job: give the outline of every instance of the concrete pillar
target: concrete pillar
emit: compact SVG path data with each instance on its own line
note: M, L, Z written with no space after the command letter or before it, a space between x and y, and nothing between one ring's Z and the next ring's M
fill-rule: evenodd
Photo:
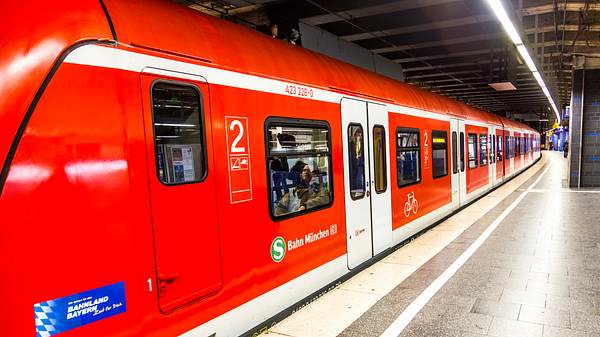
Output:
M576 56L574 60L574 66L571 102L571 114L569 122L569 187L600 187L600 57Z

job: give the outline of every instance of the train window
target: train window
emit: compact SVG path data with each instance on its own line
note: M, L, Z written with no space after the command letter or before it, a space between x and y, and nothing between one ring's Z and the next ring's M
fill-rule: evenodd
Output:
M268 179L270 208L271 214L274 218L278 219L326 207L332 202L332 181L330 135L330 129L326 122L315 121L293 120L281 118L269 118L266 125Z
M460 132L460 171L463 172L465 171L465 140L464 133L462 132Z
M375 189L376 193L384 193L387 189L387 172L386 149L386 144L385 129L382 125L377 125L373 127L373 149L374 175Z
M458 172L458 163L457 138L457 134L454 130L452 133L452 164L453 174L459 173Z
M480 166L486 166L488 161L487 154L487 135L485 134L480 134L479 137L480 152L479 150L480 158Z
M510 153L510 136L506 136L508 137L505 137L505 155L506 159L510 159L511 158Z
M448 174L448 169L447 165L448 161L447 132L443 131L432 130L432 168L433 178L437 178L445 176Z
M164 82L156 82L152 88L152 103L154 138L157 174L160 181L165 184L172 185L197 182L203 180L206 174L206 162L204 150L204 136L202 123L202 108L200 98L200 93L194 86Z
M496 150L497 156L497 161L500 162L502 161L503 154L502 149L502 137L503 136L499 135L497 137L497 152Z
M468 163L469 169L472 169L477 167L478 166L477 155L477 134L473 134L469 133L468 136Z
M396 132L397 136L396 143L397 180L398 187L400 187L419 182L421 179L420 168L420 133L418 129L397 128Z
M366 190L365 166L363 127L359 124L351 123L348 127L348 134L349 144L348 153L350 177L350 195L353 200L361 199L365 196Z

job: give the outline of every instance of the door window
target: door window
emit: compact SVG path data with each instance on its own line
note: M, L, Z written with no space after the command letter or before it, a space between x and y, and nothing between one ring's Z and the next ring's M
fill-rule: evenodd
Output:
M206 161L203 149L204 139L203 127L201 123L201 114L200 92L194 87L189 85L176 84L168 82L156 82L152 88L152 103L154 138L157 176L162 183L169 185L197 182L202 180L206 174Z
M348 151L350 179L350 195L353 201L354 200L362 199L365 195L366 191L365 166L364 145L364 135L362 126L359 124L351 123L348 127L348 132L349 146Z
M453 174L456 174L458 171L458 166L457 139L457 134L454 130L452 133L452 162Z
M462 132L460 132L460 171L463 172L465 171L465 140L464 133Z
M376 193L384 193L387 189L387 172L386 149L386 145L385 128L380 125L375 125L373 128L373 151L374 173L375 189Z

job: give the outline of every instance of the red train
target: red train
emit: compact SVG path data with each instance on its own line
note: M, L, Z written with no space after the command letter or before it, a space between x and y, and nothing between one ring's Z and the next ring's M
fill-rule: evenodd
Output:
M306 298L360 269L411 236L460 208L530 165L539 157L539 133L528 127L212 17L167 2L143 0L87 0L51 2L38 0L25 3L3 2L0 7L6 14L0 57L0 161L0 276L4 336L230 336L254 333L274 317L303 304Z

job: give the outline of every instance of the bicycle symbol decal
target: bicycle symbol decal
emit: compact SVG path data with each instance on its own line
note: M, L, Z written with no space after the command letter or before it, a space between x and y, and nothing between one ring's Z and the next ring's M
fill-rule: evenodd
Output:
M418 210L418 202L414 195L414 191L409 194L407 194L407 196L408 200L406 202L404 206L404 213L405 217L409 217L412 210L412 214L416 214Z

